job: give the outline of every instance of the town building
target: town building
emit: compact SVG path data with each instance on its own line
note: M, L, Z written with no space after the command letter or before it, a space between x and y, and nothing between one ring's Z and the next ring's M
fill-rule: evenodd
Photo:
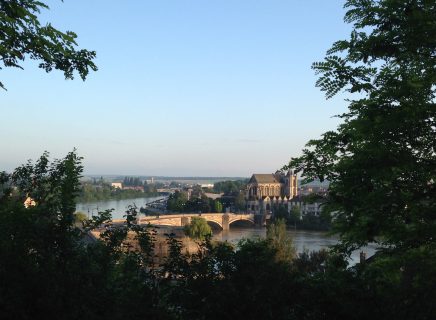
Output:
M273 207L284 206L289 209L290 200L298 196L298 182L296 174L290 169L287 173L279 172L272 174L253 174L247 185L246 193L247 211L254 214L267 216L272 213Z
M122 189L123 187L122 183L120 182L113 182L111 183L111 187L112 187L116 189Z
M215 185L210 183L206 183L204 184L200 184L198 185L202 188L212 189L214 186Z
M327 194L328 190L328 186L320 186L306 185L302 185L304 186L300 186L298 192L299 196L306 196L312 194L316 194L324 196Z
M303 196L298 193L302 189L298 187L298 182L296 174L290 169L287 173L277 172L274 174L253 174L247 185L246 194L247 212L259 215L263 215L267 220L275 210L281 207L286 209L288 213L296 206L299 210L301 218L307 215L318 216L321 214L323 201L319 199L313 202L308 202L304 201L305 196L316 193L321 196L325 195L327 189L317 187L310 189L305 186Z
M297 207L299 210L300 214L300 218L301 218L307 215L317 216L321 216L320 215L322 211L322 203L324 202L319 199L313 202L305 202L302 197L298 196L288 202L288 204L287 209L289 213L292 208Z

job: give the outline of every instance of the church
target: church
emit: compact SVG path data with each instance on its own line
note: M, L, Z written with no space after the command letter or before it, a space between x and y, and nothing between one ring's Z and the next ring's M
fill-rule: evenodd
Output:
M250 213L266 215L270 215L273 207L277 207L282 205L288 208L290 205L290 200L298 196L298 182L296 174L291 170L285 173L279 171L273 174L253 174L247 185L246 193L247 211Z

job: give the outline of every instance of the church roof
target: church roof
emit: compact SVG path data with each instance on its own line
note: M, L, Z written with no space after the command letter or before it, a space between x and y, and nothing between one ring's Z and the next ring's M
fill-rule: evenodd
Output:
M250 180L249 183L256 183L254 182L261 183L280 183L280 182L274 174L253 174L253 175Z

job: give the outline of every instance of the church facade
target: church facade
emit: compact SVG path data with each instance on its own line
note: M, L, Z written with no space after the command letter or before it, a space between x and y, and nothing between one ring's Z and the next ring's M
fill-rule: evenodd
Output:
M246 193L247 211L254 214L267 216L271 214L274 207L284 206L284 207L289 208L291 204L292 199L298 196L298 182L296 174L290 169L287 173L277 172L274 174L253 174L247 185Z

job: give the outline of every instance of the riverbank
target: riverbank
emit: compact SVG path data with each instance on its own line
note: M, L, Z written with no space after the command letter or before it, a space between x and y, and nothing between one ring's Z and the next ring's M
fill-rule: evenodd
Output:
M141 191L133 190L121 190L119 191L114 191L110 194L100 193L96 193L83 195L78 198L78 202L87 202L108 201L113 201L126 200L138 198L156 197L160 195L157 193L145 193Z
M130 188L115 188L107 183L102 182L97 184L85 183L81 184L81 191L79 195L78 202L88 202L109 200L121 200L138 198L143 197L153 197L158 195L156 188L152 189L140 187Z

